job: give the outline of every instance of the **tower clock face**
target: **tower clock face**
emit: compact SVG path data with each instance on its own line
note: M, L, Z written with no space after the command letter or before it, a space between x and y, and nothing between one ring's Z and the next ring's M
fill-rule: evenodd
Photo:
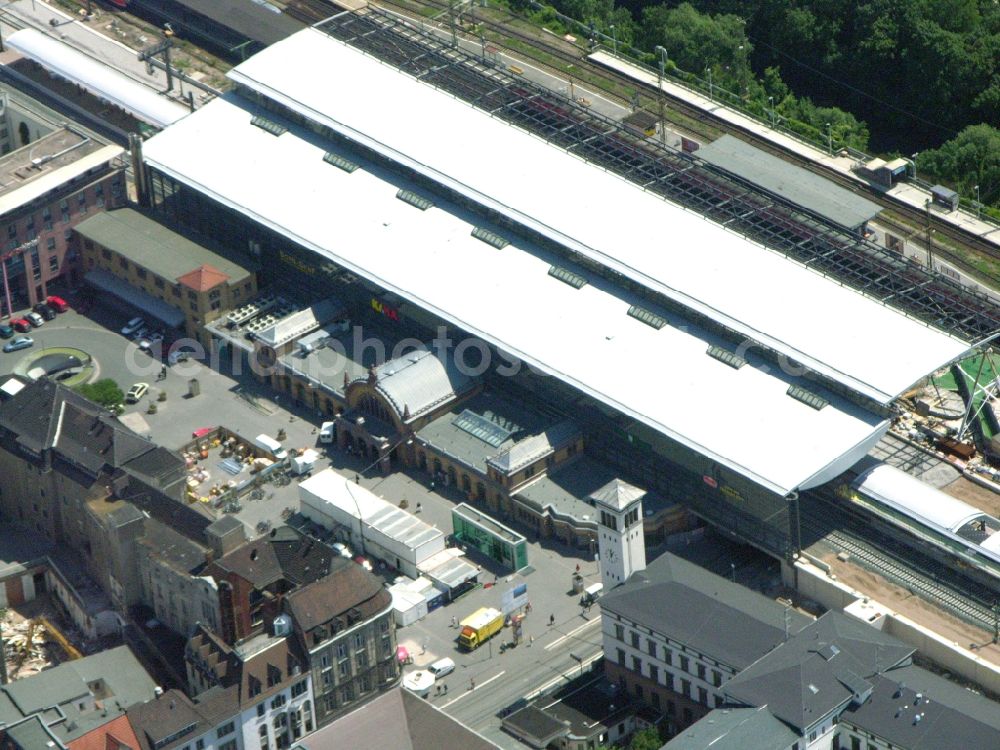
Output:
M608 558L610 562L614 561L616 556L615 551L614 549L609 549L608 554Z

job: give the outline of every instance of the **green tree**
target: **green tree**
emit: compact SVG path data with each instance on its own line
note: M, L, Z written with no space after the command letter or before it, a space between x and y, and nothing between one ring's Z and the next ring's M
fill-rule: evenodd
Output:
M75 390L85 397L96 403L106 407L111 407L123 402L124 398L124 393L114 380L109 378L105 378L90 384L85 384L80 386Z
M629 750L658 750L664 744L658 732L655 728L650 727L635 734L632 739L629 746Z
M975 198L974 186L978 185L980 197L983 203L989 205L1000 205L1000 129L986 124L968 126L956 137L942 144L939 148L921 152L917 159L918 174L923 174L950 185L966 197Z
M696 73L710 67L730 79L748 78L750 74L749 57L753 48L746 37L743 20L735 15L723 14L713 16L701 13L687 1L673 9L664 4L645 7L636 42L644 49L651 51L657 46L664 46L668 55L681 69Z

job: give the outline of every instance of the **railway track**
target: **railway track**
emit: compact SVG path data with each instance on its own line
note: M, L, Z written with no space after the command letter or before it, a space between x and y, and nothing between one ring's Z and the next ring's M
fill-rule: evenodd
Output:
M807 494L810 502L802 504L801 523L803 531L822 539L832 550L847 552L856 563L976 627L992 633L995 623L994 605L999 598L996 592L929 558L911 547L878 533L862 514L844 509L832 491L817 490Z
M474 22L484 40L505 47L538 67L559 77L571 78L567 71L571 65L582 72L574 80L581 84L597 88L604 97L628 108L635 104L635 97L619 93L624 90L638 95L638 107L656 115L659 110L656 88L586 61L588 49L554 36L550 39L520 31L511 24L523 20L505 9L499 19L486 18L482 11L469 13L462 6L456 9L459 16ZM900 237L910 239L927 229L927 214L778 146L750 130L736 129L735 134L760 149L819 175L852 192L875 202L892 212L879 217L879 223ZM664 94L667 117L674 116L670 121L697 139L710 140L725 132L733 132L733 126L679 98ZM1000 263L1000 248L978 237L939 219L930 214L930 223L935 235ZM410 17L414 23L427 22L419 13L419 8L428 8L443 16L449 12L449 4L438 0L379 0L378 5ZM315 23L340 11L328 0L291 0L288 7L304 22ZM1000 275L987 273L939 242L933 248L933 253L978 278L1000 285Z

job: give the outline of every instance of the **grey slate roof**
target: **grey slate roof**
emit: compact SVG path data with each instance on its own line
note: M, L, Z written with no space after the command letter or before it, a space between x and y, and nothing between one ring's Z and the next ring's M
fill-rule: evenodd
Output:
M97 405L64 386L43 378L28 385L13 398L0 404L0 428L12 432L17 441L36 454L50 448L62 459L95 475L107 468L131 468L133 461L142 474L162 475L183 468L183 459L134 433Z
M401 421L407 422L446 403L476 386L476 382L471 377L462 373L450 357L441 358L427 350L410 352L402 357L386 362L373 370L376 378L375 388L394 408L401 419L406 410L410 418Z
M436 707L401 688L395 688L354 710L296 743L307 750L327 750L331 748L350 748L354 750L449 750L456 748L463 750L499 750L497 746L455 719L445 714Z
M232 515L224 515L206 527L206 532L210 532L221 537L234 530L244 527L243 522L238 518Z
M893 746L913 750L937 750L943 748L960 748L964 750L994 750L1000 746L1000 729L981 720L978 709L989 710L986 705L993 703L978 695L979 705L966 712L960 711L938 701L935 693L923 693L918 702L916 690L909 686L903 687L893 679L875 677L871 697L860 706L846 710L840 719L876 736Z
M722 708L713 710L704 717L684 730L660 749L662 750L769 750L787 750L800 738L765 708Z
M141 212L131 208L120 208L115 210L99 212L76 226L75 230L85 238L122 255L170 283L187 273L207 264L226 274L231 285L238 285L250 276L251 272L246 266L253 265L249 259L228 257L186 237Z
M861 702L871 690L874 676L910 659L915 649L866 624L837 611L828 612L732 679L725 687L725 695L734 702L752 706L768 706L770 712L791 726L803 731L833 712L853 702Z
M489 459L487 463L494 468L504 474L511 474L528 465L552 453L560 447L580 436L580 428L576 423L570 420L564 420L538 434L524 439L516 443L508 449Z
M179 532L155 519L147 519L145 537L138 542L147 550L151 558L160 560L176 571L194 575L198 575L204 567L207 559L207 550Z
M698 157L770 192L785 198L843 227L854 229L876 216L881 210L879 206L804 169L760 150L741 140L730 135L724 135L696 152Z
M744 669L784 641L786 616L789 633L794 634L810 623L811 619L753 591L729 581L670 553L665 553L648 565L645 570L634 574L624 583L598 599L602 611L616 613L627 619L638 623L736 669Z
M453 409L429 422L416 433L418 438L440 452L485 473L487 459L510 447L519 440L542 429L546 424L532 409L505 396L486 390L463 401ZM469 414L479 419L485 424L494 425L508 437L498 445L492 444L481 437L459 426L460 420Z
M590 495L590 499L618 510L622 510L632 503L646 496L646 491L620 479L616 478Z
M17 744L13 745L23 750L54 750L59 747L57 738L48 730L39 717L32 716L4 729L7 740Z
M24 716L37 714L46 722L51 724L52 732L63 742L70 741L106 723L132 705L151 699L154 695L155 684L127 646L120 646L60 665L2 687L3 699L0 703L4 720L9 722ZM101 702L101 710L80 710L77 703L92 696ZM49 710L58 705L61 711ZM63 715L66 721L57 721Z

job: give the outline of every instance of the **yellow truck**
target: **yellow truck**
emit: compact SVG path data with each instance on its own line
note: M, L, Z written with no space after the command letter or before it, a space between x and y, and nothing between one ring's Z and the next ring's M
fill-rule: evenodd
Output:
M504 623L504 615L497 609L484 607L471 614L460 622L459 644L471 652L476 648L502 630Z

